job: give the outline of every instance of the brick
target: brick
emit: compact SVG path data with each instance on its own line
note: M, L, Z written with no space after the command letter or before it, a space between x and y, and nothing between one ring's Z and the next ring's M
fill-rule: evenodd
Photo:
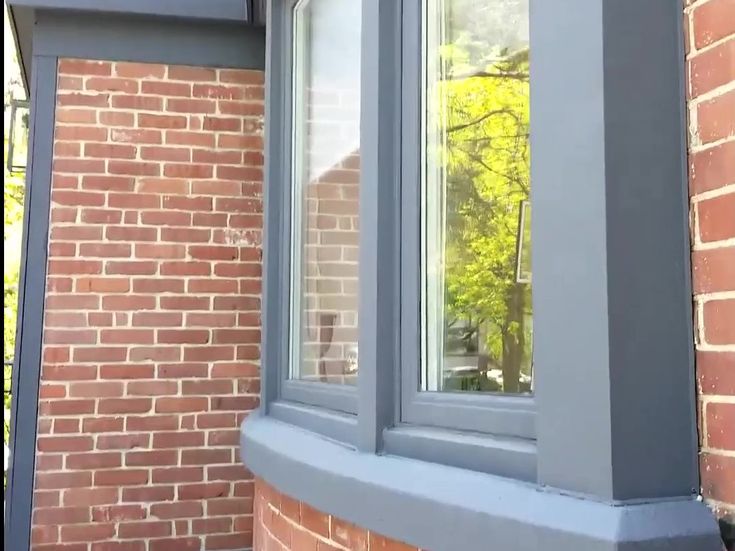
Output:
M243 344L247 343L260 344L260 329L218 329L213 331L213 343L218 344L230 343L235 344Z
M252 533L234 533L225 535L219 534L210 535L206 536L206 550L234 550L239 548L243 545L250 547L252 540Z
M162 327L176 327L182 325L183 317L183 313L173 312L135 312L132 317L132 325L134 326L159 328Z
M207 180L203 181L193 181L192 186L193 194L233 196L234 195L239 195L242 187L240 182L221 180ZM240 156L240 152L218 152L195 150L193 153L193 159L197 162L210 162L214 163L226 160L232 162L234 158Z
M37 525L53 525L89 522L91 517L89 507L39 507L36 502L36 507L33 513L33 523Z
M166 226L185 226L191 224L192 217L191 213L164 211L145 211L141 213L141 220L143 224Z
M63 58L59 60L58 71L60 75L87 75L110 76L112 71L112 64L108 62L102 61L84 60Z
M118 76L138 79L141 78L164 78L166 69L164 65L157 64L124 62L117 62L115 65L115 74Z
M83 419L83 431L86 433L113 432L120 432L124 430L124 417L93 417Z
M187 347L184 351L184 360L193 362L204 361L229 361L234 359L234 349L230 346L198 346L194 347Z
M735 457L731 457L706 453L700 454L700 468L702 492L705 498L711 499L727 503L735 503L735 478L731 475L735 470Z
M102 434L97 437L97 449L102 450L128 450L138 448L147 448L150 442L150 434L144 433L138 434Z
M92 90L102 92L123 92L127 94L138 94L138 81L130 78L115 78L93 77L88 79L84 87L87 90Z
M166 132L165 143L171 145L184 145L215 148L215 136L210 132L178 131L170 130Z
M108 173L115 174L139 176L156 176L160 175L160 165L153 162L131 161L110 160L108 163ZM154 201L154 196L145 196L147 200L145 204L149 208L157 208L158 204L157 197ZM134 207L132 206L142 207L141 203L123 204L114 204L110 201L110 206L127 206Z
M124 486L146 484L149 482L149 474L148 470L139 469L139 470L124 469L120 470L107 470L94 473L94 484L97 486L113 486L117 488Z
M73 488L88 487L92 485L92 474L88 472L66 472L56 473L45 472L36 474L35 488L40 490L51 489L68 489ZM40 444L42 440L46 440L46 438L39 438L39 451L71 451L67 448L49 449L41 449ZM77 440L84 440L80 437L76 437Z
M131 396L150 396L173 395L178 393L178 383L174 381L130 381L127 386L127 394Z
M201 540L197 537L178 537L171 539L161 539L151 540L150 544L149 551L199 551L201 548Z
M183 377L206 377L208 372L207 364L203 363L179 363L175 364L163 364L158 366L157 377L163 379L168 378L179 379Z
M238 429L235 429L227 431L222 430L209 432L207 440L207 446L237 446L239 442L240 433Z
M152 378L154 374L154 370L153 366L146 364L123 364L119 365L104 365L100 367L100 379L139 379Z
M233 522L232 518L225 517L216 518L196 519L192 521L192 533L197 534L227 533L232 531Z
M198 450L181 450L181 465L198 465L223 464L228 464L232 462L232 452L228 449L202 449ZM213 510L208 512L212 514Z
M113 258L130 257L131 253L131 247L129 244L115 243L83 243L79 245L80 255L87 258L92 257Z
M221 498L219 499L212 499L208 501L207 508L207 512L209 516L224 515L237 515L252 514L253 508L252 509L253 502L252 498Z
M156 308L156 298L152 296L142 295L131 295L107 295L102 297L102 308L105 310L121 311L128 310L151 310Z
M693 284L695 294L735 290L735 246L696 251L692 253Z
M87 436L68 436L62 437L57 436L53 437L39 437L37 440L37 449L41 452L55 452L91 450L93 445L93 439Z
M211 481L215 481L219 480L235 482L245 480L249 477L249 473L245 467L241 465L228 465L226 466L212 466L207 468L207 479ZM235 428L235 432L239 432L239 430Z
M146 413L150 411L152 406L152 400L148 398L125 398L121 399L112 399L100 401L98 411L98 413L104 414L125 413Z
M227 101L223 100L219 102L219 110L221 114L247 116L258 116L263 114L263 107L262 103L255 103L257 102L248 103L240 101Z
M124 361L127 356L127 349L119 347L95 347L93 348L76 348L73 353L73 360L80 363L91 362L101 362Z
M191 210L199 212L206 211L210 211L212 208L212 199L208 197L192 197L170 196L165 196L162 202L163 208L167 209L186 210Z
M735 135L735 119L732 115L735 111L735 90L732 90L700 104L697 107L698 133L702 143L707 143Z
M186 117L178 115L170 115L154 114L138 113L138 127L143 128L172 129L182 129L187 127L187 121Z
M149 521L147 522L131 522L121 523L119 527L119 536L122 538L150 538L171 536L172 532L170 522L160 521Z
M253 85L262 85L264 82L264 74L260 71L236 70L220 69L220 81L226 83L246 84Z
M61 540L67 542L84 541L86 542L91 541L109 539L113 537L115 533L115 528L114 524L108 524L98 523L96 524L61 526Z
M202 517L203 513L203 508L201 502L197 501L178 501L175 503L163 503L151 505L151 514L158 518L167 519Z
M191 97L192 93L192 87L191 83L181 82L155 81L142 81L141 88L142 93L147 94L166 96Z
M194 213L193 218L193 225L197 226L216 227L224 227L228 225L228 215L223 213Z
M191 161L191 152L188 148L176 147L154 146L141 147L140 153L141 159L146 160L163 161L186 162Z
M92 543L91 551L145 551L146 543L143 541L111 542L98 542ZM122 534L118 534L122 537Z
M133 112L110 111L101 111L99 114L99 120L100 124L108 126L129 127L133 127L135 124L135 116ZM130 157L122 157L125 158L132 158Z
M205 116L203 122L203 129L206 130L216 131L239 132L242 130L242 123L240 118L234 117L227 117Z
M96 209L86 208L81 211L81 220L83 223L94 224L102 224L119 223L122 218L122 211L111 209Z
M178 416L172 415L149 415L145 416L126 416L126 429L129 431L133 431L137 430L142 431L167 430L176 430L179 426L179 420Z
M107 262L105 266L105 274L136 275L154 275L158 266L156 262L144 261L121 261L119 262Z
M154 244L140 243L135 245L135 253L136 257L141 258L168 259L177 259L184 258L186 254L186 249L183 245L175 244Z
M689 70L692 97L696 97L735 80L735 40L729 40L691 58Z
M197 243L208 242L211 238L211 231L207 229L183 228L161 228L161 241L165 241L185 243Z
M157 231L155 228L122 226L108 226L105 230L105 237L111 241L128 241L132 242L147 241L157 241Z
M188 397L186 398L157 398L155 406L155 412L160 413L193 412L204 411L208 409L208 400L205 398L198 398Z
M710 344L735 344L735 325L732 320L735 320L735 299L724 299L722 300L709 300L704 303L704 330L706 342Z
M174 499L174 486L151 486L149 487L140 487L122 488L122 502L148 502L171 501Z
M52 329L47 328L44 332L44 343L49 344L95 344L97 339L96 331L92 330L84 330L76 329L72 330Z
M180 347L170 347L154 346L152 347L135 347L130 350L130 359L134 361L143 361L147 360L152 361L180 361L181 351Z
M108 159L133 159L136 155L136 147L131 145L113 144L85 143L84 148L84 156L89 157ZM124 179L127 184L131 184L130 179ZM126 189L132 186L126 185ZM98 181L103 179L98 177Z
M35 467L37 472L54 471L62 470L63 466L63 455L60 454L56 455L42 454L44 455L37 455Z
M67 190L59 190L57 191L52 191L52 201L57 204L71 206L102 206L105 202L105 198L104 194L85 191ZM104 161L101 165L96 161L58 159L55 163L54 170L64 170L86 172L102 172L104 169ZM81 163L85 166L77 166L77 163ZM74 163L73 167L71 163Z
M78 382L72 383L69 387L69 394L71 397L84 398L99 398L120 397L123 393L123 387L122 383L114 382Z
M64 491L64 506L93 506L115 504L118 500L118 488L80 488L78 489L72 489Z
M92 508L92 520L96 522L117 522L125 520L137 520L144 519L146 515L145 509L139 505L109 505L101 507L96 507Z
M142 129L110 129L110 138L112 142L142 144L158 144L162 143L163 138L160 130ZM117 98L113 98L113 105L114 105Z
M172 80L180 80L193 82L196 81L212 81L216 80L216 70L207 68L182 66L168 66L168 78Z
M211 302L209 297L185 296L162 296L160 299L160 305L162 310L209 310Z
M735 396L735 352L722 351L724 352L697 351L697 376L700 393Z
M700 237L703 242L717 241L726 239L735 238L735 190L734 192L701 201L697 203L697 207ZM735 72L735 56L732 61ZM735 39L732 44L735 46Z
M708 403L706 406L706 441L708 448L712 448L732 451L735 450L735 433L732 429L735 425L735 403Z
M138 451L128 452L125 458L126 466L153 466L176 465L178 458L178 450L154 450L152 451Z
M234 327L237 323L237 316L233 313L186 313L186 327L194 327L199 326L208 328L225 327ZM189 292L195 292L192 287L191 282L195 280L190 280ZM204 281L212 281L210 280L201 280Z
M108 134L108 129L97 127L65 125L66 126L57 126L55 130L55 139L60 140L89 141L97 141L101 142L106 141ZM94 116L91 122L96 122L96 116ZM87 122L86 120L81 122Z
M66 456L66 468L75 470L92 469L108 469L122 466L122 454L115 452L96 452L92 453L71 453Z
M169 483L192 482L201 482L204 478L204 467L172 467L170 468L154 468L152 471L152 483Z
M159 343L170 344L204 344L209 342L210 334L208 330L181 329L177 330L159 330L157 333L157 339Z
M194 99L168 98L166 101L166 112L189 113L195 113L212 114L216 112L217 105L215 101L203 99Z
M80 125L87 124L97 124L97 111L90 109L84 109L64 107L57 107L55 115L57 124L76 124Z
M133 291L136 293L156 294L167 293L184 293L185 281L178 279L159 278L152 279L146 278L133 280Z
M692 14L694 35L694 44L698 49L713 43L722 38L735 33L735 3L731 0L711 0L702 4L695 8Z

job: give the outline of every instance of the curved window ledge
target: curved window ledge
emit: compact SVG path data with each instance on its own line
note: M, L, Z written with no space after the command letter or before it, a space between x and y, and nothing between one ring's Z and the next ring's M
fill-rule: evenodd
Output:
M253 414L242 424L241 449L244 462L251 471L284 493L318 509L375 532L431 551L496 549L504 551L575 551L620 550L718 551L722 548L717 527L712 515L703 503L693 500L675 500L629 505L616 505L587 500L542 489L535 485L456 468L410 459L361 453L346 445L271 418Z

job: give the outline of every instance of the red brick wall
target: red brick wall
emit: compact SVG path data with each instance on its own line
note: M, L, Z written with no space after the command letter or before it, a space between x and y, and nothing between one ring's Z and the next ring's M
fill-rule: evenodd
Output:
M735 432L735 0L689 0L685 12L688 84L690 209L695 320L696 359L699 411L701 483L703 496L720 518L727 538L735 538Z
M255 480L255 538L254 551L421 551L416 548L376 534L332 516L319 512L305 503L296 501L273 488L260 479Z
M188 551L248 548L252 542L252 478L238 460L238 425L258 403L259 383L263 74L259 72L64 59L59 62L48 271L32 537L34 551Z

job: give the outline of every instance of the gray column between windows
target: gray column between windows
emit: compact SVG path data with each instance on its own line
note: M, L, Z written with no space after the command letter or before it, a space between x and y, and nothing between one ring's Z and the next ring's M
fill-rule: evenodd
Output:
M538 416L538 483L607 501L640 501L689 496L697 492L696 442L687 228L681 4L667 0L561 0L531 3L532 99L531 103L534 313Z

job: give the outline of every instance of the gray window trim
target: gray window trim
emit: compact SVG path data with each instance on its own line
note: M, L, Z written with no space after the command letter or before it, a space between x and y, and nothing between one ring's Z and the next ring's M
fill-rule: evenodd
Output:
M402 137L401 78L411 78L402 62L401 15L419 0L363 0L362 162L361 238L359 414L354 438L351 417L322 408L279 402L282 336L283 230L283 128L288 114L281 90L291 81L282 74L283 44L289 44L282 20L285 0L269 0L269 124L267 197L263 407L243 423L241 444L243 460L254 473L283 492L328 513L409 544L432 549L486 549L489 536L504 550L598 549L716 551L720 548L714 516L698 500L697 454L687 211L683 33L679 1L575 0L531 2L532 82L532 178L535 353L539 363L534 399L492 398L505 411L493 418L515 418L517 426L490 435L406 422L399 371L412 357L405 347L417 330L402 322L400 223L416 214L400 200L406 181Z

